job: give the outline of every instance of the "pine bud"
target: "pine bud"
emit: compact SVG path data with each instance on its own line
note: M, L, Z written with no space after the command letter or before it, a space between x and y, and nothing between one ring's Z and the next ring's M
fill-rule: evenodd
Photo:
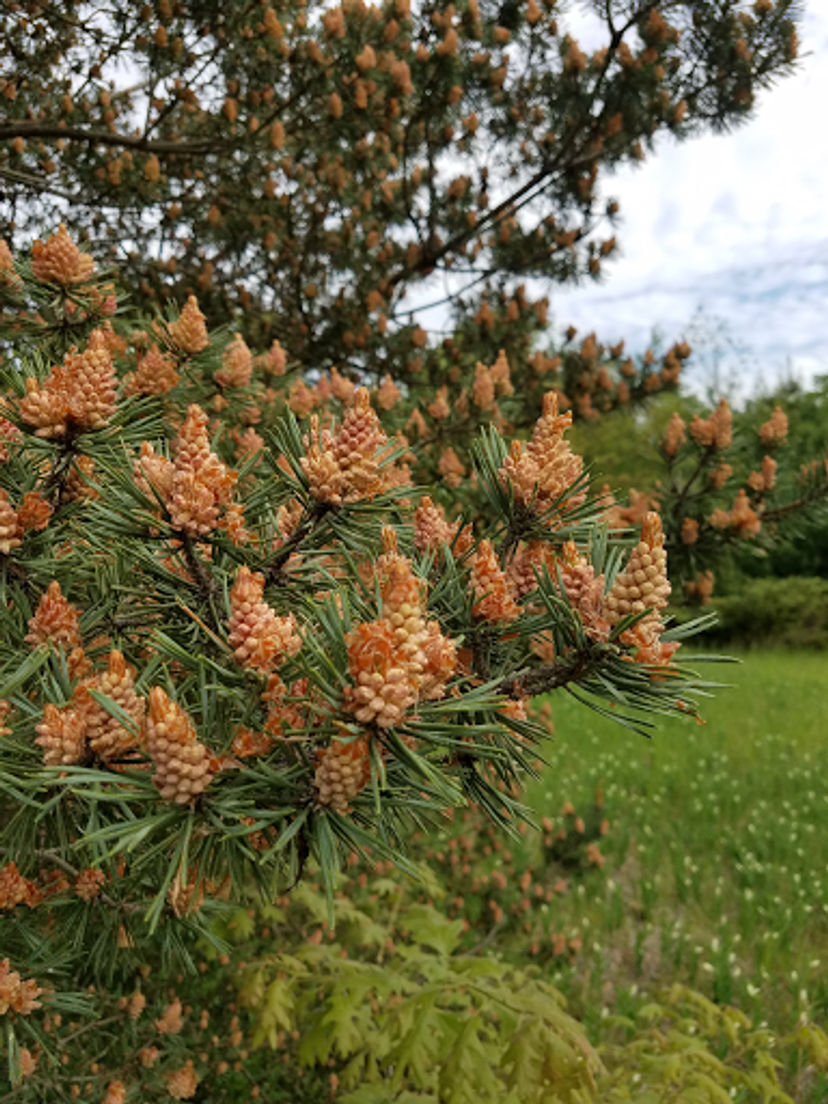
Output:
M358 624L346 637L350 673L356 685L345 688L345 705L362 724L375 724L381 727L392 727L400 722L405 712L416 701L416 693L407 666L406 657L398 642L394 628L387 619Z
M209 338L205 322L205 317L199 308L197 299L194 295L190 295L178 319L167 326L167 334L172 345L178 350L189 355L194 355L200 352L209 345Z
M113 649L109 655L107 672L91 680L87 685L98 690L109 697L129 715L138 729L142 723L145 711L145 700L136 693L133 680L134 670L127 665L121 652ZM93 751L104 760L116 759L136 744L136 736L126 728L99 703L90 698L86 716L86 738Z
M44 243L38 239L33 243L31 266L33 276L40 282L56 284L64 288L88 280L94 272L95 266L92 256L80 252L68 233L65 224L61 223L57 232Z
M520 614L520 608L509 593L506 577L488 540L481 540L472 562L470 586L476 600L473 609L473 617L495 624L513 622Z
M0 553L7 555L15 548L20 547L22 540L23 528L18 514L9 502L7 493L0 488Z
M762 445L768 449L785 441L788 431L788 419L781 407L776 405L770 419L761 425L759 431L759 438Z
M372 497L384 489L385 485L379 466L378 452L386 446L387 438L370 403L370 396L367 388L358 388L333 443L333 453L344 480L344 502L353 502Z
M43 719L34 727L38 734L34 742L43 749L43 758L45 766L63 766L83 762L86 750L86 718L83 710L67 707L60 709L50 702L44 706Z
M264 576L260 573L251 572L245 565L238 570L235 582L230 592L229 642L240 665L265 674L288 657L296 655L302 644L296 630L296 621L294 616L279 617L263 599L264 585Z
M160 1018L154 1021L154 1025L159 1034L163 1035L180 1033L183 1027L182 1006L180 999L176 998L167 1007Z
M572 423L572 413L558 414L558 393L551 391L545 394L542 414L535 426L531 439L525 447L522 442L514 441L500 471L501 481L511 483L515 497L524 504L532 504L537 513L543 513L556 503L559 512L581 505L586 496L586 491L580 491L559 502L564 492L582 475L583 459L572 452L563 435Z
M0 238L0 287L4 286L15 289L19 287L21 283L20 278L16 273L14 269L14 258L5 239Z
M106 880L106 876L102 870L88 867L81 870L78 874L75 883L75 891L78 897L86 901L90 901L98 897Z
M53 580L40 599L35 613L28 623L29 631L24 639L33 646L45 642L61 645L68 651L81 643L79 629L79 611L64 598L58 580Z
M52 513L52 508L49 502L37 491L25 492L18 514L20 524L24 530L32 529L41 531L47 527Z
M105 427L116 409L116 379L105 331L98 329L91 334L84 352L79 354L73 347L66 356L64 366L68 419L73 426L82 431L95 430Z
M43 384L32 378L25 379L27 395L20 401L20 416L25 422L36 427L34 435L49 438L64 437L70 429L79 432L87 432L105 427L116 408L116 379L111 359L106 332L99 329L91 333L86 349L80 354L75 346L67 353L62 366L55 366Z
M175 1100L189 1100L195 1095L200 1078L194 1068L192 1059L188 1059L183 1067L174 1070L166 1075L165 1082L168 1094Z
M349 811L350 802L365 786L370 778L369 745L367 737L361 736L348 742L335 738L326 749L317 752L317 764L314 783L318 804L331 807L335 812L343 815Z
M190 803L207 788L213 776L210 769L210 752L198 739L192 719L179 705L170 699L161 687L152 687L149 696L149 711L144 723L144 729L147 748L155 766L154 782L164 800L180 804Z
M665 436L661 444L662 450L666 456L671 457L675 456L679 449L686 439L685 428L685 424L680 415L676 412L672 416L665 433Z
M35 1009L42 1005L36 998L44 992L33 979L23 979L17 971L12 970L10 960L6 958L0 960L0 1016L12 1011L20 1015L28 1015Z
M722 399L715 410L708 419L701 419L698 414L694 416L689 427L690 436L699 447L721 450L729 448L732 442L732 415L727 401Z
M686 545L691 545L696 543L698 539L699 525L698 520L688 517L682 519L681 537L682 543Z
M62 498L65 503L100 498L100 492L89 483L94 474L95 466L93 458L88 456L78 456L70 469L64 484Z
M146 998L140 990L136 990L130 997L127 1004L127 1011L130 1019L134 1021L138 1019L146 1006Z
M215 380L222 387L244 387L250 382L252 371L252 353L242 337L238 332L225 350L222 357L222 366L215 374Z
M121 1080L114 1080L108 1083L107 1090L101 1104L126 1104L127 1095L126 1097L127 1090L126 1086Z
M308 448L305 456L301 458L300 462L307 481L311 495L318 501L338 505L342 503L345 484L344 474L332 449L325 449L313 442Z
M435 552L439 551L443 544L450 544L454 538L457 528L456 524L452 525L446 520L444 511L441 506L434 504L430 496L423 496L420 501L415 514L415 525L414 544L418 551L423 551Z
M663 545L664 539L660 519L657 513L651 511L646 516L642 525L641 539L634 549L624 570L617 575L605 602L607 620L614 625L631 613L642 613L646 610L658 611L666 605L671 589L666 572L666 555Z
M221 506L228 505L237 474L229 470L215 453L211 451L207 431L208 416L196 405L191 403L175 444L172 477L166 497L168 509L173 526L191 537L203 536L215 529ZM159 472L166 483L169 470L165 465L160 465ZM146 469L143 456L144 450L142 445L142 466ZM149 453L152 446L148 446L147 459L151 460Z
M420 647L425 660L420 677L418 695L421 700L438 700L444 696L446 684L455 672L457 665L457 649L454 641L444 635L437 621L428 621L425 632L420 641Z
M37 902L38 892L35 883L25 878L19 873L16 863L12 861L0 868L0 910L11 909L24 903L31 907Z
M128 379L124 392L128 397L135 394L150 395L165 395L179 382L179 375L173 360L163 354L154 342L148 350L138 361L136 370Z

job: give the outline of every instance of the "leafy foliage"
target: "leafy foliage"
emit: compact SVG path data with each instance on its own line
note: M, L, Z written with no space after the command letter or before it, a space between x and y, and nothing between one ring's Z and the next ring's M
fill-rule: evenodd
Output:
M366 953L382 951L390 934L387 928L371 923L354 907L346 908L343 927L346 945L354 936L363 948L362 960L354 960L338 942L300 947L293 955L272 955L249 969L240 989L242 1002L256 1011L253 1041L281 1048L286 1034L297 1027L301 1033L295 1053L301 1064L323 1064L334 1057L344 1101L356 1102L393 1098L403 1089L428 1099L463 1102L473 1098L523 1101L570 1098L576 1089L592 1090L599 1063L576 1022L564 1012L559 995L540 979L489 958L453 955L461 925L447 921L431 907L403 902L393 907L397 931L409 933L375 964L364 960ZM309 899L306 890L294 902L301 907Z
M12 1099L24 1102L58 1084L48 1062L56 1047L88 1087L133 1084L147 1101L168 1099L183 1068L198 1054L196 1080L216 1101L232 1101L240 1091L302 1101L330 1093L345 1104L416 1100L447 1104L479 1098L526 1104L539 1101L591 1103L598 1100L652 1099L718 1101L733 1091L785 1104L794 1099L782 1088L780 1055L795 1054L812 1082L826 1066L826 1038L817 1025L802 1022L785 1038L755 1026L737 1009L716 1004L678 984L631 1016L613 1015L605 1025L605 1040L597 1050L536 967L518 967L492 957L458 952L461 925L433 907L413 902L404 884L379 876L366 893L352 880L337 904L336 933L328 927L325 895L308 883L274 904L226 912L215 932L237 946L229 956L210 954L200 965L200 976L186 983L192 1005L183 1006L168 978L145 965L132 994L116 1003L101 993L89 1002L103 1019L97 1037L106 1043L107 1069L91 1059L82 1042L83 1023L77 1023L63 1040L52 1022L37 1067Z
M611 1074L602 1086L602 1100L617 1104L630 1099L631 1081L635 1086L635 1100L646 1101L685 1101L697 1104L721 1104L734 1098L787 1104L794 1099L781 1088L778 1077L779 1059L774 1055L779 1043L765 1027L757 1027L734 1007L723 1007L682 986L675 986L666 994L663 1001L642 1007L623 1044L608 1045L601 1050ZM824 1037L818 1027L804 1024L793 1032L790 1041L801 1047L804 1062L820 1057Z

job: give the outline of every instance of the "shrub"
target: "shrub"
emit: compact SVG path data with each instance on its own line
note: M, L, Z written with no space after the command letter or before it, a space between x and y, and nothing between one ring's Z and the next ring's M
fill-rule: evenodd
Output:
M828 579L791 577L758 579L746 582L738 593L714 599L713 607L718 615L718 622L707 630L707 639L747 647L772 644L795 648L825 649L828 645Z

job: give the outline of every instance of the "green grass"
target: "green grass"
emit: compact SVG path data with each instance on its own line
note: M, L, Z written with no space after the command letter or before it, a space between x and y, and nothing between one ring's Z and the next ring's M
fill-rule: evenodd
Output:
M679 979L782 1030L790 1029L801 1013L824 1023L828 1006L828 741L828 663L821 653L750 652L740 665L705 667L714 677L733 684L705 706L705 725L689 720L662 726L650 741L600 718L561 694L551 700L556 736L546 754L549 765L527 795L536 812L559 822L563 802L588 803L600 782L611 829L600 842L606 865L548 904L550 928L582 939L582 950L553 974L587 1023L637 1004L645 994Z

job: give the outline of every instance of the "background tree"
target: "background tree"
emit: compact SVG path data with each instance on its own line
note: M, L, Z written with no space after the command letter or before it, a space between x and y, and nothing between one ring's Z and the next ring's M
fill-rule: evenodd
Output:
M825 384L808 391L787 384L732 411L723 399L711 412L697 397L684 393L661 396L644 410L624 410L610 418L579 423L572 433L573 444L618 500L609 509L613 525L633 525L648 509L661 510L676 588L672 600L709 601L715 580L717 594L738 590L748 576L824 575L825 504L828 491L828 440L825 417Z
M471 447L481 423L509 434L533 426L547 390L557 391L559 407L586 421L676 387L691 347L686 341L636 357L590 333L550 337L546 288L562 281L599 278L614 250L618 203L601 198L603 178L615 165L642 159L662 131L682 140L705 128L725 129L747 118L759 92L793 67L797 49L795 0L702 3L604 2L592 4L596 34L603 30L604 45L586 54L567 30L567 5L555 1L413 7L405 0L370 8L361 2L308 8L305 3L219 5L162 0L101 11L86 3L9 10L0 16L5 48L2 89L8 109L0 127L0 172L9 206L3 233L13 243L65 219L101 262L116 262L139 307L196 294L210 325L231 322L255 348L271 347L265 424L283 398L301 416L335 397L348 400L355 383L374 384L386 428L415 449L408 457L421 480L459 486L471 469Z
M791 466L799 469L803 474L814 471L814 458L828 456L828 378L821 376L810 390L791 382L784 383L770 394L757 397L746 405L744 419L763 420L770 416L773 407L778 404L785 410L789 423L788 446ZM820 512L813 516L795 517L779 533L766 558L753 558L743 565L746 572L753 575L789 576L794 575L828 577L828 538L825 515Z
M550 381L535 378L558 368L553 354L526 370L546 326L546 303L519 285L531 277L553 282L598 277L615 248L616 203L601 199L602 175L620 163L641 160L662 131L682 139L706 128L725 129L747 118L759 93L794 64L796 0L673 2L601 0L590 5L606 36L601 47L587 54L567 31L567 6L554 0L411 6L408 1L309 6L303 2L223 4L185 0L158 0L106 8L74 0L66 5L5 5L0 20L5 116L0 124L0 171L6 203L0 234L21 242L66 215L101 260L115 258L134 297L143 304L196 293L212 325L243 315L247 339L263 346L278 338L292 363L314 370L346 366L361 375L432 386L444 383L447 370L470 380L477 360L490 365L506 344L518 370L531 425ZM615 356L604 370L561 379L561 389L577 409L608 408L644 384L628 362ZM425 301L443 299L454 336L443 349L428 341L415 312ZM644 372L649 389L675 379Z

